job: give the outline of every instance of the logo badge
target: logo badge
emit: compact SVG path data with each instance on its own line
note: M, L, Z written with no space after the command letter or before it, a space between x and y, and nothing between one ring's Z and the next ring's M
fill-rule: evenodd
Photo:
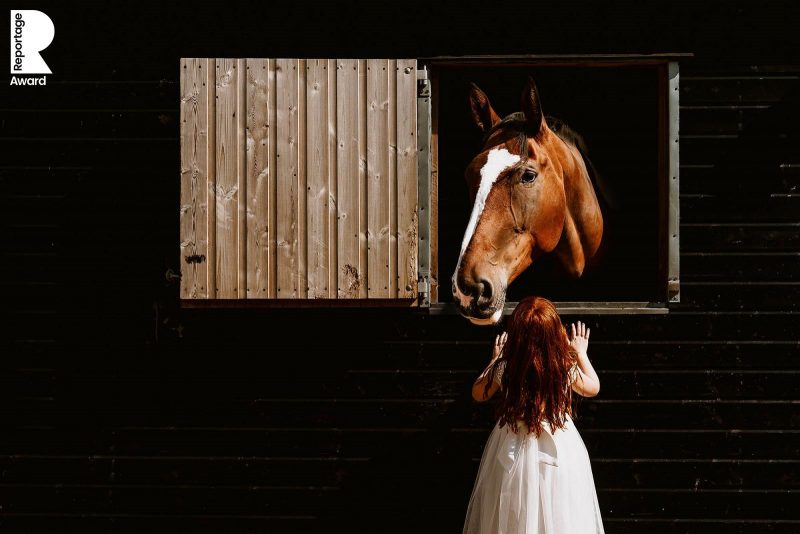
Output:
M54 25L49 16L39 10L10 10L11 31L10 40L10 71L12 75L11 85L43 85L47 82L45 77L37 78L16 78L20 75L41 74L52 74L51 70L39 53L44 50L52 43L55 34Z

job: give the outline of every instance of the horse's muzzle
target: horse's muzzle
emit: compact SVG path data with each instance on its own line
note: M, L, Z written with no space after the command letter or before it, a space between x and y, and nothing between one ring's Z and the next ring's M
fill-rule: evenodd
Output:
M492 284L487 280L478 280L468 285L469 293L465 294L460 289L455 276L452 280L452 288L455 304L460 314L475 324L484 325L494 324L500 319L503 310L505 291L497 292Z
M470 320L473 324L486 326L495 324L499 321L503 311L503 304L501 304L495 308L485 310L474 313L466 313L462 310L460 310L463 316Z

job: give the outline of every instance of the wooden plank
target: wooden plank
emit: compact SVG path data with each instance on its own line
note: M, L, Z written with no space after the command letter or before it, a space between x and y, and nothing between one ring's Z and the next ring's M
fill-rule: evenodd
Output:
M216 189L217 183L217 123L216 110L218 106L217 99L217 75L216 62L215 58L208 58L205 63L208 108L207 115L208 120L207 129L208 138L206 155L208 172L206 185L207 203L207 223L206 227L208 256L207 261L207 296L212 299L217 297L217 263L216 226L217 212L216 205L217 193Z
M687 399L772 400L791 399L795 396L797 372L751 371L734 371L716 370L712 373L705 370L650 371L639 369L617 371L599 371L599 377L605 388L604 399L608 402L615 400L625 402L632 399L658 401ZM381 363L381 369L372 370L366 369L349 371L346 379L328 382L310 381L305 383L304 398L335 398L351 400L369 398L396 400L412 398L458 398L478 371L472 368L463 368L463 362L449 369L421 370L413 367L396 372L387 372L385 363ZM203 391L194 383L186 383L186 376L159 379L159 387L183 398L201 395L222 401L235 397L257 398L267 387L273 397L290 397L296 393L297 384L280 376L265 377L261 382L255 379L236 381L220 380L213 392ZM459 348L463 356L467 352L463 346ZM800 457L800 449L793 454ZM397 380L400 372L403 380Z
M183 309L222 309L229 308L242 309L246 308L267 310L268 309L281 309L289 310L335 308L340 309L349 308L380 307L397 309L415 307L415 302L407 299L388 298L384 299L375 298L369 299L358 297L351 299L340 298L336 299L202 299L180 301ZM561 309L556 302L560 314Z
M396 98L397 116L397 170L396 174L397 204L397 296L403 298L415 298L417 293L417 272L418 268L417 255L418 248L417 213L417 152L416 129L416 100L417 96L416 77L416 60L397 60L397 94Z
M781 102L787 94L797 90L800 80L797 76L753 75L749 74L745 76L707 76L695 77L691 76L681 77L681 104L694 105L710 104L717 106L726 104L731 105L765 105Z
M268 294L270 298L277 298L277 191L277 181L276 177L277 171L277 101L276 60L271 58L268 62L268 82L270 90L269 98L268 121L272 126L269 130L269 167L271 171L268 177L268 189L270 197L269 215L270 219L268 269Z
M782 281L774 283L744 282L721 282L711 283L703 282L686 283L686 291L684 296L682 284L682 296L680 310L691 310L704 311L711 310L723 312L728 311L740 312L746 310L765 312L790 312L797 313L800 309L800 283L794 282L787 283ZM800 265L800 261L795 260L795 271Z
M389 296L389 208L388 105L388 61L384 59L368 59L367 64L367 192L367 245L368 255L367 272L369 297L385 298Z
M682 276L682 281L705 282L800 282L800 253L792 252L780 254L771 252L746 254L728 253L688 253L681 254ZM757 303L758 298L752 302Z
M171 156L173 160L172 169L174 179L175 172L176 140L172 132L167 137L155 138L145 136L132 139L116 138L77 138L72 135L66 138L41 137L41 128L34 136L39 150L37 158L32 162L27 154L32 138L19 137L14 129L9 128L5 130L9 135L3 139L3 156L1 168L15 170L32 167L40 168L70 168L83 170L87 167L109 169L124 159L130 162L125 165L126 173L137 168L140 172L136 175L163 169L163 161ZM164 112L163 119L177 121L177 117L173 114L177 109L178 102L173 101ZM84 154L92 150L91 160ZM175 94L177 99L178 87L174 87ZM145 158L144 153L151 157Z
M232 517L239 513L245 516L258 515L263 522L256 530L264 532L305 532L326 530L311 525L308 520L302 521L303 509L310 506L321 510L323 499L330 499L330 492L323 489L307 489L334 484L338 470L335 464L302 471L303 463L283 467L276 470L270 465L247 466L244 459L239 460L239 469L216 461L203 465L209 471L208 480L222 480L220 487L199 486L193 491L186 491L186 486L199 483L196 477L193 482L165 487L149 481L150 474L141 473L141 478L137 478L137 470L152 469L158 464L157 460L147 459L140 463L126 461L125 472L126 480L139 480L120 484L120 491L114 491L114 500L109 499L107 487L95 484L61 483L47 488L49 503L48 511L54 514L84 517L82 527L72 523L73 528L48 527L46 523L39 522L22 529L9 529L4 517L3 532L45 532L49 531L112 532L141 532L141 523L135 521L120 529L118 521L102 524L86 519L93 516L105 519L110 516L123 517L129 521L148 509L162 510L167 508L193 525L188 529L168 526L168 531L212 532L207 521L203 524L196 520L199 511L223 517ZM42 487L29 483L17 487L6 485L0 487L0 497L4 503L4 513L34 516L41 512ZM235 490L228 485L242 476L242 469L261 473L262 482L251 484L244 483ZM175 468L182 473L198 473L196 460L190 460ZM230 474L228 481L211 471L214 467ZM148 528L152 532L162 531L166 521ZM294 481L302 489L286 489ZM215 531L229 531L217 522ZM109 461L97 461L106 467ZM272 487L266 481L276 481ZM50 489L62 485L58 491Z
M363 277L359 243L360 224L359 217L359 185L360 181L359 138L359 62L355 60L337 60L336 98L337 102L337 190L338 253L337 260L338 298L356 298L360 296Z
M237 59L235 65L237 73L236 90L236 131L237 137L236 156L237 170L236 174L237 188L237 209L236 239L237 247L236 260L237 264L236 275L237 279L236 284L238 298L246 298L247 278L247 187L246 120L246 59Z
M388 296L395 299L398 295L397 230L397 102L397 60L390 59L387 66L388 86L388 100L387 104L388 116L388 171L389 207L389 244L388 275L389 279Z
M439 213L438 194L439 190L438 186L439 166L438 149L439 145L438 132L439 85L438 74L436 70L432 72L431 89L431 117L430 160L431 164L430 173L430 213L430 230L429 234L430 258L430 303L439 303L439 254L438 248L439 236L438 227ZM451 273L443 273L443 277L449 277Z
M251 531L266 530L272 532L299 532L318 531L325 528L316 517L299 515L254 515L248 516L222 515L218 516L194 515L160 516L156 515L110 514L105 516L96 513L92 514L50 514L44 513L15 516L7 513L3 519L3 527L7 532L90 531L109 532L113 531L132 532L168 530L172 531L189 530L196 534L208 534L222 530L233 531ZM704 531L710 534L716 534L707 529L704 522ZM76 499L80 497L68 496Z
M596 340L593 350L595 358L603 358L605 373L640 369L658 373L667 371L680 372L715 372L720 369L749 371L769 369L780 371L794 369L800 354L800 345L793 341L778 343L719 343L711 344L674 341L661 341L653 343L601 342ZM443 341L430 345L425 340L385 342L381 362L387 369L402 370L406 369L427 372L434 370L449 372L455 369L479 369L484 363L486 342L464 343L460 340ZM372 363L373 353L368 349L354 356L353 368L365 367ZM797 453L800 457L800 448Z
M695 223L681 225L682 252L730 252L734 253L763 252L775 253L780 252L800 253L800 224L796 223L773 224L761 223L749 224L725 223L711 224Z
M328 272L329 258L329 193L328 189L329 179L328 142L329 144L328 119L328 60L308 60L306 92L307 108L306 146L307 152L307 246L308 298L326 298L330 297Z
M800 220L800 196L789 194L759 194L751 193L746 196L739 197L732 195L725 191L714 194L692 194L682 195L680 200L681 216L681 222L685 223L706 222L712 223L735 222L749 223L758 222L792 223Z
M206 59L187 58L182 61L180 84L181 103L180 112L181 150L180 244L181 298L207 298L207 206L208 196L206 187L208 139L207 131L208 93L203 65L207 65Z
M739 168L763 165L772 165L787 164L794 165L798 164L794 151L796 147L796 141L789 135L774 132L770 135L745 135L741 136L733 135L682 135L680 139L680 146L681 166L700 166L713 167L723 170L732 169L735 173ZM787 129L779 126L780 130Z
M194 426L239 428L246 427L267 429L277 427L381 428L423 427L446 418L453 427L465 427L475 422L475 413L465 408L453 408L454 398L445 403L435 398L405 398L403 402L377 402L372 398L360 398L351 402L337 402L328 397L302 397L305 409L297 410L297 398L209 398L200 394L188 398L172 397L168 409L161 398L131 392L125 397L121 396L114 412L99 412L98 419L101 424L125 426L169 426L177 428ZM652 430L721 430L738 428L744 430L782 430L795 427L797 416L795 401L752 402L680 399L676 400L635 400L596 402L580 410L583 427L589 429L619 429L618 421L628 419L630 427ZM16 404L16 410L7 415L8 426L79 425L85 411L73 410L57 413L47 410L30 413L35 406ZM311 357L326 348L319 347L299 354ZM764 405L769 406L769 417L765 418ZM140 390L147 387L145 382L138 385ZM90 402L85 399L75 399L76 402ZM89 390L96 395L104 391ZM469 387L467 378L463 387Z
M328 118L327 129L329 181L328 186L328 224L329 232L327 238L329 250L328 277L329 297L336 298L338 294L338 284L337 265L338 247L337 194L337 114L337 64L336 60L327 60L328 84Z
M298 121L298 86L299 76L297 59L277 59L276 64L276 116L279 129L277 133L276 203L277 213L277 298L298 298L298 171L299 162L298 145L299 126Z
M216 267L217 275L216 298L237 298L238 252L238 239L237 235L238 219L238 123L237 118L238 96L236 59L216 59L216 79L217 101L216 118L217 141L216 148L217 155L216 210L216 236L217 250Z
M291 432L275 432L269 441L237 440L234 444L225 438L230 429L134 429L116 429L114 452L119 455L164 455L167 450L171 456L186 455L220 456L231 455L273 457L297 457L301 455L310 458L332 456L350 458L367 456L385 445L386 440L391 440L392 431L353 430L334 433L327 429L296 429ZM669 459L705 459L709 463L721 459L763 459L776 458L800 460L800 452L783 434L773 433L704 432L702 440L687 439L682 433L653 431L642 433L627 429L613 432L587 432L591 440L589 453L591 458L620 459L631 458L631 451L647 451L647 457ZM66 440L74 436L63 431L36 429L18 429L7 433L11 443L24 445L27 454L35 454L48 449L40 444L48 438ZM486 433L466 431L448 439L459 440L465 450L480 450L485 446ZM69 453L79 454L90 448L87 437L69 440ZM296 387L283 387L296 395ZM271 388L287 382L270 382ZM13 445L0 450L14 451ZM396 381L394 388L403 387ZM603 439L593 439L599 434Z
M359 201L359 252L362 283L359 287L358 298L368 298L369 277L368 260L368 244L367 237L368 227L367 182L368 178L367 167L367 139L368 131L367 108L367 61L361 58L358 62L358 137L359 179L358 183L359 191L358 195Z
M3 130L8 133L15 132L15 137L28 138L39 136L41 132L41 124L47 122L48 138L94 138L103 137L107 139L153 138L165 138L173 136L174 127L179 114L170 109L144 109L134 112L118 112L117 110L89 109L78 111L60 108L56 113L42 109L17 109L5 108L3 112L4 118ZM157 92L158 88L156 83L150 86L143 82L136 87L120 83L115 85L116 90L141 95L141 90ZM180 69L183 74L183 66L187 60L181 58ZM194 58L187 61L202 61ZM200 82L199 87L205 88Z
M307 141L306 137L307 133L306 85L307 81L307 59L300 59L297 66L298 76L297 94L298 106L298 116L297 152L298 156L297 175L298 186L297 249L297 298L308 298L308 273L307 196Z
M247 77L247 104L246 119L247 141L247 285L246 298L269 298L270 283L269 270L271 222L270 211L274 204L269 185L270 169L270 134L269 109L271 88L269 82L269 59L248 59L246 67Z
M763 198L773 195L791 195L800 190L800 164L781 164L779 160L767 160L760 162L731 166L727 164L724 170L714 165L702 165L696 166L682 165L680 169L681 179L681 194L705 194L710 193L721 194L742 199L750 198L752 193ZM758 180L749 179L753 175L758 175Z

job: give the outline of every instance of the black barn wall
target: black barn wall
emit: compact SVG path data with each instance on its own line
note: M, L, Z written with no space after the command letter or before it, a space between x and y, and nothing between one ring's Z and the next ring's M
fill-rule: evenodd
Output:
M504 18L462 4L359 6L352 3L246 9L229 6L210 9L100 4L76 9L38 3L55 21L56 40L45 56L55 73L44 88L4 88L1 121L0 201L3 214L3 334L0 364L0 527L5 532L142 532L312 532L347 526L354 532L459 532L481 449L491 427L491 408L472 404L468 385L487 359L493 329L479 329L454 316L430 316L406 310L179 310L178 289L164 274L178 269L178 58L182 56L277 57L417 56L468 53L577 53L689 51L697 56L681 66L681 194L682 302L669 316L586 316L594 332L591 355L602 377L601 395L580 405L579 427L589 450L608 532L797 532L800 528L800 439L800 336L796 330L800 290L800 152L798 146L800 83L796 10L777 3L742 8L732 4L599 5L536 9L537 32L502 26ZM333 20L341 31L325 33Z

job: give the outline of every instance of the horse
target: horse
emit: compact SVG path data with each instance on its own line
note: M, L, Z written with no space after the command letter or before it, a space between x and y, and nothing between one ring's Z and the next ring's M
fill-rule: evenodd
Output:
M585 147L581 138L564 124L543 114L539 93L533 78L529 77L522 92L521 103L522 111L513 113L501 119L492 106L486 94L474 83L470 84L469 98L473 121L484 134L481 150L466 167L465 176L473 206L452 280L452 291L458 311L476 325L494 325L502 315L507 287L524 271L545 254L555 255L559 268L572 278L581 278L588 263L598 251L603 237L603 215L590 175L591 163L584 157Z

